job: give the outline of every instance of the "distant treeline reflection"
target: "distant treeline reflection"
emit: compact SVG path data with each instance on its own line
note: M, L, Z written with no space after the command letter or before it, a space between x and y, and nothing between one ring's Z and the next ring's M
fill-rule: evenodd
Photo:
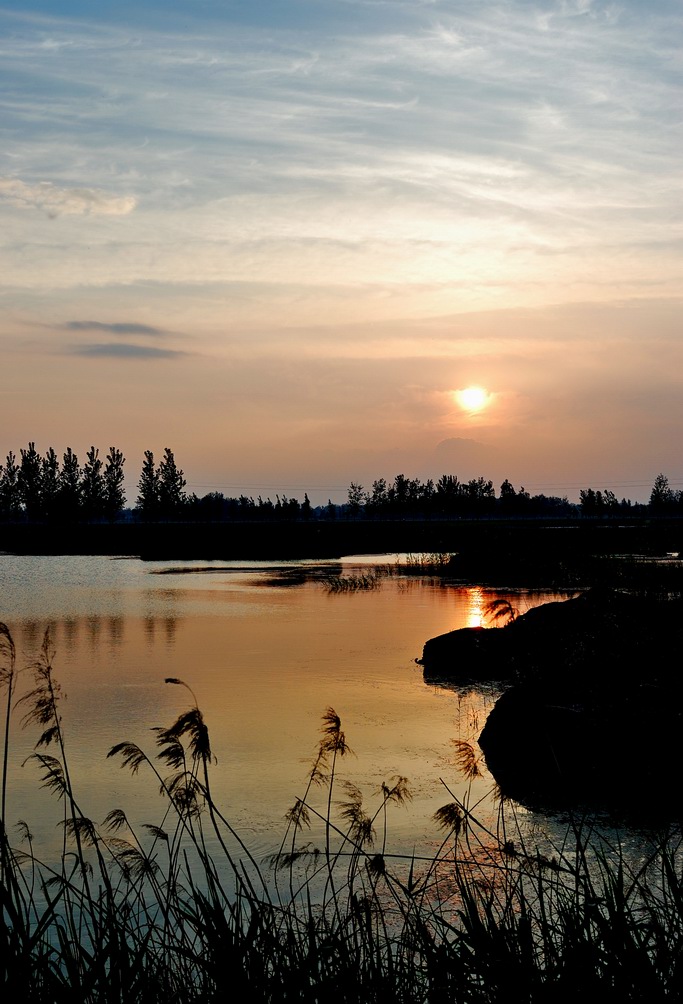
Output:
M346 501L313 507L306 492L302 500L277 493L274 499L248 496L228 497L216 490L199 497L186 492L187 482L169 447L157 465L152 451L145 451L134 509L127 508L123 486L125 457L121 451L112 445L103 461L97 448L92 446L82 467L71 448L67 448L61 461L52 446L42 457L31 441L18 458L11 450L0 470L0 519L6 522L72 523L137 520L146 522L173 521L203 522L354 519L437 518L491 516L542 516L683 515L683 491L674 491L663 473L656 476L647 505L630 501L607 489L584 488L580 492L578 504L563 496L533 494L505 479L497 491L492 481L482 476L463 481L452 472L426 481L397 474L391 482L382 477L372 482L370 489L354 481L348 486Z
M28 652L36 651L40 647L46 627L49 629L51 638L67 652L72 651L85 642L91 649L97 649L103 642L112 647L117 647L125 642L125 632L126 622L130 628L130 619L124 615L109 615L103 616L90 614L78 617L68 617L51 620L22 619L16 626L13 632L18 641L20 650ZM162 637L168 645L175 642L179 619L173 615L155 616L146 614L142 619L142 625L145 637L152 642Z

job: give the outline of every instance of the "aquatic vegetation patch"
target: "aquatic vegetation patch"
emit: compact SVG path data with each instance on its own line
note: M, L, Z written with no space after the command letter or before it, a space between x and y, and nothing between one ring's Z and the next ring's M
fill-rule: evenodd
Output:
M449 552L433 552L431 553L408 554L403 558L397 560L396 565L397 574L415 576L451 576L457 574L454 570L454 561L456 554Z
M381 586L386 573L380 568L375 568L371 572L345 575L329 575L323 578L323 585L328 593L343 593L378 590Z

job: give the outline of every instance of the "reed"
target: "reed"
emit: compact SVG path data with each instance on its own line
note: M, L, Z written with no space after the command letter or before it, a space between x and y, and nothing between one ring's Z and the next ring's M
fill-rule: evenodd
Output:
M327 592L332 593L339 593L378 590L381 586L383 577L388 574L381 569L375 569L371 572L345 575L328 575L322 580Z
M395 567L397 574L412 576L455 576L453 561L456 555L450 552L433 552L431 553L408 554L403 558L397 560Z
M650 853L634 865L618 844L599 839L586 824L570 827L563 845L543 851L527 844L503 805L497 827L486 827L471 804L452 795L435 815L442 842L429 859L389 854L389 814L410 799L409 783L402 776L386 780L369 805L362 791L339 774L350 748L340 718L331 707L324 713L318 746L302 793L289 810L280 846L268 862L257 861L214 802L210 780L214 766L209 734L194 694L183 681L170 677L166 683L187 690L189 706L169 727L156 729L156 749L151 753L128 741L117 744L108 754L133 774L146 774L165 799L161 822L135 829L122 811L114 808L100 825L84 815L71 779L48 635L29 690L22 700L25 722L41 729L32 758L63 811L64 843L58 862L40 861L27 825L21 824L19 847L9 837L3 800L0 900L0 969L8 1001L175 1004L229 1000L265 1002L417 1002L569 1001L584 993L612 1002L678 1000L683 990L683 887L680 828L662 835ZM8 629L0 627L1 684L6 687L10 711L16 682L14 649ZM477 777L479 760L473 748L460 741L456 756L466 778ZM3 778L12 752L6 721Z

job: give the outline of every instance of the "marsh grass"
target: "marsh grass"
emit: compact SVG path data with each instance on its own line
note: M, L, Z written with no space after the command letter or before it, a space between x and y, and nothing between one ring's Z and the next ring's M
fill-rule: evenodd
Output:
M683 891L680 830L666 834L638 861L582 825L569 826L563 845L542 851L529 845L508 806L502 805L497 824L485 826L471 801L471 784L480 770L475 749L460 741L455 753L470 790L461 800L444 785L447 799L434 818L441 835L430 858L396 856L389 853L390 814L410 802L410 786L403 776L387 779L368 803L364 792L340 773L351 751L338 714L330 707L323 714L320 737L302 792L289 810L281 843L268 862L257 861L214 802L210 780L214 765L208 729L191 688L174 677L165 682L188 692L188 707L169 727L155 729L156 749L151 753L128 741L117 744L108 755L163 795L161 821L137 828L115 807L99 825L83 814L69 771L67 742L60 716L61 694L53 673L50 639L47 634L28 692L20 699L25 723L40 730L32 760L63 813L63 847L57 861L40 861L27 824L21 824L18 847L9 837L3 783L2 876L0 883L0 967L7 1001L167 1004L217 1001L396 1002L574 1001L581 993L611 1002L679 1000L683 989ZM15 654L10 632L0 626L0 679L7 695L3 774L6 778L16 689Z
M377 590L381 587L383 578L389 573L382 567L378 567L369 572L343 575L327 575L322 580L327 593L340 593Z
M456 555L450 552L434 552L428 553L408 554L403 558L397 560L395 567L397 574L411 576L454 576L453 561Z

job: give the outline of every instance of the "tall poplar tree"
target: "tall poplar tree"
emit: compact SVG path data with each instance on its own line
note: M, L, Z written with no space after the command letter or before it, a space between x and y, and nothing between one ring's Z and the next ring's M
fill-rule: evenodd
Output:
M124 479L123 467L125 460L122 452L115 447L111 446L107 455L104 470L104 491L105 495L104 512L108 519L114 519L124 507L126 502L123 485Z
M83 515L87 519L99 519L104 515L105 505L105 486L103 474L103 462L99 458L99 450L92 446L86 455L86 461L83 468L81 479L81 506Z
M59 461L54 448L50 447L42 461L42 512L47 519L52 519L57 515L58 509L59 483Z
M177 467L173 453L170 448L165 448L163 457L157 470L159 498L159 507L161 518L172 518L179 515L186 501L186 495L184 491L186 484L182 470Z
M0 513L3 518L10 520L18 518L21 513L21 504L18 480L18 467L15 454L11 450L7 456L5 466L0 469Z
M77 455L68 447L63 456L62 468L59 474L58 508L61 519L68 521L76 521L81 514L81 471Z
M42 463L40 455L36 450L34 442L29 442L28 448L20 450L21 459L17 476L20 501L29 520L38 519L42 514Z
M159 476L155 463L153 452L148 450L144 454L144 458L140 479L138 483L138 496L136 502L136 507L144 519L153 519L158 517L159 511Z

